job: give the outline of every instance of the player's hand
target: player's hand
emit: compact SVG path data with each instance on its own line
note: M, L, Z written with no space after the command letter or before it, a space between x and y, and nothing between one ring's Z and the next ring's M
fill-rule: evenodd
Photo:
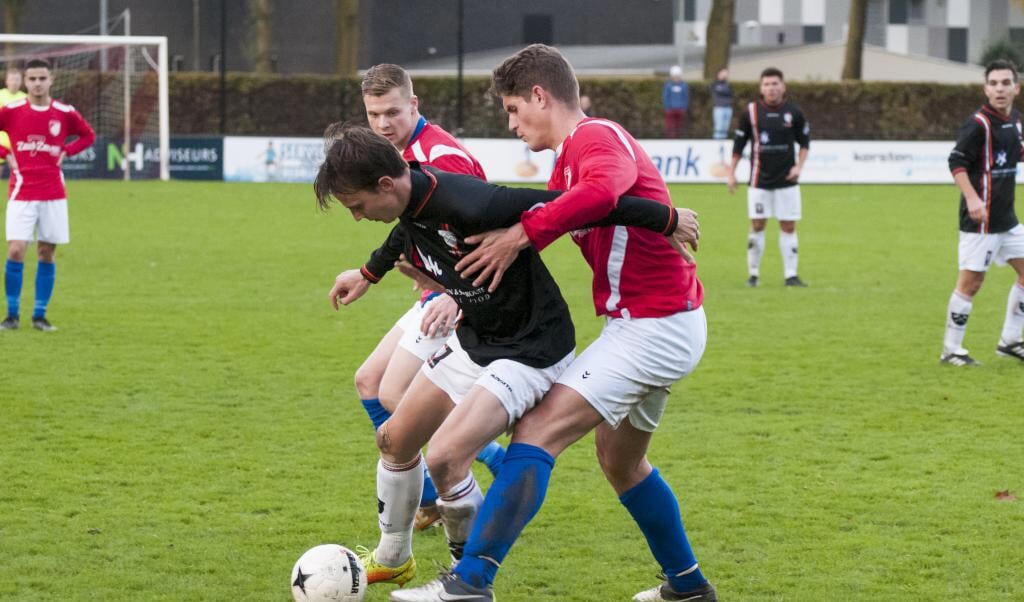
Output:
M446 294L442 294L429 302L426 306L421 324L421 332L431 338L437 334L447 337L455 327L461 316L458 306L452 297Z
M460 275L466 278L477 275L472 285L479 286L491 279L488 291L493 293L499 285L504 273L515 260L520 250L528 247L530 243L521 224L517 224L507 229L499 229L465 238L466 244L479 244L479 246L458 262L455 266Z
M338 310L340 305L348 305L361 297L368 290L370 283L362 274L358 269L343 271L336 278L335 283L329 293L329 299L334 309Z
M987 212L984 202L978 197L975 195L970 198L965 199L968 212L971 219L977 223L983 223L987 217Z
M737 181L736 176L734 170L730 170L727 175L727 184L728 190L730 194L734 194L736 190L737 186Z
M678 223L674 232L668 236L670 243L683 257L685 261L692 264L695 263L693 256L686 248L688 244L693 251L697 251L700 234L699 223L697 219L697 214L692 210L684 208L677 208L676 211L678 215Z
M399 261L395 262L395 267L404 275L414 281L412 291L422 290L445 293L445 289L439 283L432 279L416 268L402 255Z
M58 158L57 165L61 167L62 163L66 156L66 152L62 151L59 156Z
M799 166L795 165L790 169L786 177L786 180L792 182L796 182L800 176L801 170Z

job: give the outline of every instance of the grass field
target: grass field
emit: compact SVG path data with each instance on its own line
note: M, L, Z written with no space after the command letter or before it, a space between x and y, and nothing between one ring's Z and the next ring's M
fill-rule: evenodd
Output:
M342 313L331 312L325 294L339 269L357 266L387 231L383 225L355 224L344 211L318 215L309 186L228 184L73 182L70 187L73 244L59 250L56 292L49 316L61 330L49 335L26 328L0 336L0 600L288 600L290 566L305 549L322 542L373 545L377 539L373 436L351 384L354 368L413 298L396 274ZM676 389L650 454L678 494L700 564L725 601L1024 600L1024 503L995 500L999 489L1024 495L1024 367L993 355L1013 271L996 268L976 300L965 344L985 365L968 371L938 366L946 303L955 277L956 198L952 186L805 186L800 270L810 289L783 289L776 234L770 230L760 289L745 287L745 200L719 186L675 187L675 200L700 211L704 239L698 256L710 327L710 345L699 370ZM655 583L656 567L639 533L601 476L589 437L560 457L545 506L508 557L495 589L501 602L622 600ZM562 241L544 253L573 310L581 348L595 337L601 324L591 311L588 270L572 243ZM446 560L442 535L416 536L421 582L433 577L430 560ZM23 306L31 307L34 256L27 263ZM371 589L368 601L386 601L389 585Z

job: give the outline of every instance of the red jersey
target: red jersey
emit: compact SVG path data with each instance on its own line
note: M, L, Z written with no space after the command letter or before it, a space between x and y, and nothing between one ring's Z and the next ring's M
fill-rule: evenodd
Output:
M425 118L421 117L402 155L407 162L415 161L445 171L475 176L486 181L486 176L482 167L477 161L453 136L437 125L427 122Z
M559 147L557 160L548 184L549 190L566 190L558 199L523 215L521 224L534 247L540 250L568 231L594 272L592 289L596 313L613 317L634 318L664 317L675 313L697 309L703 302L703 288L696 274L696 266L685 262L662 234L634 227L607 226L577 230L586 224L599 221L615 207L619 196L628 195L648 198L672 206L667 188L658 170L639 144L620 125L605 119L587 118L580 122Z
M0 158L6 158L12 151L18 168L12 172L9 185L9 201L47 201L65 199L66 195L62 171L58 162L62 152L73 156L95 142L95 133L87 122L72 106L54 100L45 108L32 106L27 99L22 99L0 107L0 130L8 133L13 151L0 147ZM68 136L79 136L75 141L65 145L65 141Z

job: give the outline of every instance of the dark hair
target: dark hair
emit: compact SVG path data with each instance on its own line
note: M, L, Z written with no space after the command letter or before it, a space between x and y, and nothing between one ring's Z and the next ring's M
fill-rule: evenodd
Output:
M331 198L337 194L347 194L365 190L377 190L379 178L386 176L397 178L406 172L408 165L397 150L387 139L378 135L364 125L339 123L330 125L325 132L325 157L314 182L314 188L319 208L324 211L330 208Z
M50 62L44 59L40 58L35 58L29 60L25 65L24 69L26 70L36 68L45 68L48 70L52 70Z
M1014 82L1018 82L1018 74L1017 67L1014 62L1008 59L995 59L986 66L985 73L985 79L987 80L990 73L997 70L1010 70L1012 73Z
M411 97L413 93L412 82L407 72L398 65L385 63L374 66L367 70L362 80L361 89L363 95L380 96L389 93L392 89L400 88L407 97Z
M573 109L579 106L579 86L573 68L557 49L543 44L533 44L521 50L501 63L498 67L493 70L491 91L497 96L519 96L528 99L533 86L538 85L548 91L554 98L567 104Z
M777 77L784 82L783 72L779 69L775 67L766 67L761 73L759 79L763 79L766 77Z

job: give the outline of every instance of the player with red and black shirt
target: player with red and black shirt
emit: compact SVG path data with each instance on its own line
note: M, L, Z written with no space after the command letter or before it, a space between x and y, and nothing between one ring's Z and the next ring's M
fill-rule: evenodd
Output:
M458 559L482 496L469 468L476 453L497 435L507 430L539 400L574 357L575 335L568 309L555 283L534 250L519 254L506 272L506 285L491 291L456 272L456 263L474 248L466 237L517 222L523 212L558 197L558 192L495 186L473 177L405 164L390 145L364 128L349 127L327 134L330 147L314 186L322 209L327 207L333 195L357 218L400 223L361 269L341 273L329 295L334 306L353 302L391 269L402 252L422 275L441 285L462 309L463 319L455 335L424 364L392 416L376 432L382 459L377 470L380 541L368 559L367 572L379 575L370 582L406 582L416 571L410 542L415 509L421 493L420 448L429 441L428 464L439 491L451 492L438 500L454 561ZM652 230L652 236L665 238L676 233L680 216L674 207L651 200L623 197L614 208L590 226L600 229L602 223L624 223Z
M760 76L760 100L749 103L739 117L730 167L727 178L729 193L734 193L737 185L735 172L747 142L751 144L751 170L748 191L748 214L751 221L751 231L747 236L748 286L755 287L759 284L760 266L765 247L765 228L767 219L774 216L778 219L780 228L779 245L783 261L785 286L807 286L798 276L798 241L795 223L802 218L801 197L798 180L807 156L810 142L808 123L799 107L785 97L785 85L782 72L775 68L766 68ZM794 157L794 145L800 145L799 153Z
M956 366L978 365L962 345L974 298L981 287L991 262L1008 263L1017 271L1018 279L1010 290L1003 329L995 350L998 354L1024 361L1024 343L1021 338L1024 327L1024 227L1019 223L1014 207L1017 165L1022 155L1022 117L1012 104L1020 89L1016 65L1009 61L999 59L986 66L984 90L987 100L961 127L955 146L949 157L949 167L960 192L960 228L958 252L959 273L957 283L948 303L946 329L940 362Z
M526 253L534 253L569 231L594 273L592 290L596 313L606 319L601 335L567 368L541 402L518 423L502 468L488 492L460 561L451 573L419 588L391 592L392 602L492 601L494 577L510 548L543 503L556 456L595 428L597 457L607 479L640 528L667 581L634 597L641 601L683 599L701 602L716 601L715 590L701 573L682 524L675 495L645 454L665 408L670 387L695 369L705 349L707 336L702 287L690 254L682 255L654 232L621 225L591 226L619 207L621 194L643 196L671 209L671 199L660 173L639 144L616 122L586 117L579 106L579 86L571 66L556 49L536 43L511 56L493 71L492 85L508 115L509 129L533 150L554 149L559 155L548 187L566 192L541 208L527 213L511 228L467 238L467 242L481 244L458 263L461 273L494 293L508 286L506 269ZM692 212L688 212L691 230L685 240L696 244L697 228Z
M43 331L57 330L45 317L55 282L55 254L57 245L70 242L66 192L61 164L65 156L74 155L89 147L95 141L95 133L83 117L71 106L52 99L49 95L53 80L49 62L35 58L26 64L24 76L28 97L0 107L0 130L8 132L13 150L0 147L0 158L8 159L11 170L6 218L6 233L8 252L5 268L5 289L8 305L8 315L0 325L0 329L9 330L18 329L20 322L20 301L25 253L31 241L36 239L39 260L36 274L35 303L32 317L33 327ZM67 143L69 136L78 138Z

